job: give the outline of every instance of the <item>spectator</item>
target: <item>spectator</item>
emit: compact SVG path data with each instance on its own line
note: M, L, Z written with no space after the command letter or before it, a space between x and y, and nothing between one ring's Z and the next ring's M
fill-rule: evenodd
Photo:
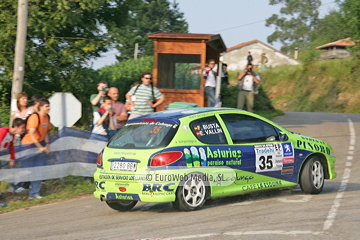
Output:
M14 136L17 134L21 134L24 132L25 128L25 122L23 119L19 118L15 118L12 123L12 127L10 128L0 128L0 151L5 150L3 149L8 148L10 153L9 167L11 168L14 166L15 162L15 149L13 144L14 140ZM19 184L21 183L11 183L10 187L8 188L8 192L21 192L22 188Z
M33 105L32 107L33 113L35 112L39 112L39 104L40 99L44 99L44 96L43 96L39 94L36 94L32 96L31 99Z
M108 130L116 130L115 124L116 120L116 118L114 110L112 107L113 101L109 96L105 96L102 103L100 108L97 111L93 113L93 122L94 126L92 132L97 134L110 136L111 132Z
M262 52L261 57L259 61L260 65L260 72L262 72L266 71L267 68L266 63L268 62L268 58L267 58L265 53L263 53Z
M112 100L113 101L112 106L115 110L114 110L116 118L116 120L115 124L116 130L120 129L124 124L128 117L128 115L124 104L118 101L119 96L119 92L117 88L115 87L111 87L109 90L108 95Z
M227 86L228 84L229 86L228 78L227 65L226 63L222 63L222 67L221 78L221 82L222 84Z
M207 106L210 107L214 107L215 105L215 99L216 79L216 75L213 69L215 66L215 60L211 59L209 60L208 61L208 65L203 72L203 76L205 80L205 95L207 98Z
M26 124L26 130L28 131L22 140L22 144L26 145L30 145L34 144L40 152L44 152L49 155L50 151L50 147L49 136L48 132L51 128L50 119L48 114L50 110L50 102L44 98L39 100L39 111L29 117ZM31 181L30 184L31 188L29 192L29 199L36 199L43 198L40 196L41 184L41 179L36 181ZM37 158L38 154L33 157Z
M252 65L253 58L250 51L248 52L247 61L247 65Z
M24 120L30 115L34 112L33 111L32 107L29 107L28 104L28 95L24 92L22 92L17 95L17 110L12 113L12 119L20 118Z
M152 86L151 81L153 75L149 72L143 72L141 78L142 84L132 87L128 93L126 94L126 98L130 104L133 108L129 118L130 119L154 112L154 109L165 101L165 98L157 88Z
M98 94L92 94L90 97L90 101L92 105L92 108L93 112L96 112L100 106L102 102L104 97L106 96L108 91L109 91L107 82L103 81L100 81L97 86Z
M260 83L260 79L256 77L256 75L252 70L252 65L248 64L242 74L239 75L237 81L238 79L239 88L238 101L237 108L239 109L243 109L244 107L245 101L249 112L253 112L254 98L254 85L258 84Z
M125 107L129 115L131 112L133 107L132 106L128 100L126 99ZM137 86L141 84L140 82L136 82L130 86L130 89L134 87L135 86ZM135 103L135 98L137 97L133 96L132 97L133 103Z

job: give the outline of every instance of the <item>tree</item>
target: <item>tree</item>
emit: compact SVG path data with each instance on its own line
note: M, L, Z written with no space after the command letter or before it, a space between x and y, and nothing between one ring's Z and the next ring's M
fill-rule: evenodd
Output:
M342 13L340 11L332 10L331 12L322 19L319 19L318 24L312 35L312 42L316 44L317 46L349 37L350 37L352 33L348 30L350 29L343 26L345 26L345 20Z
M109 49L114 40L109 33L114 28L119 28L124 24L133 0L31 0L28 6L28 22L25 64L24 91L30 95L38 93L48 96L57 91L70 91L82 101L88 102L90 87L96 88L95 78L97 73L85 65L91 58L98 57ZM14 50L16 35L16 17L17 1L9 0L0 0L0 83L3 89L10 90L14 60Z
M139 50L138 52L140 56L153 56L153 42L148 38L148 34L159 32L175 32L186 33L188 30L188 25L184 18L183 14L179 10L178 5L175 1L171 4L166 0L135 0L133 9L131 9L130 16L127 20L125 25L111 32L113 36L119 44L116 48L120 52L120 56L116 57L120 61L127 59L133 58L135 42L139 44Z
M344 24L350 34L352 34L348 36L351 37L355 40L360 40L360 23L359 25L360 19L360 1L356 0L340 0L337 2L339 2L343 16L344 20Z
M283 17L278 17L280 15L274 14L266 20L266 26L274 25L276 28L275 32L268 36L268 42L272 43L276 41L280 41L283 45L281 48L281 51L288 53L292 52L295 47L299 47L299 49L305 49L309 43L310 39L311 31L316 27L318 20L318 10L317 10L321 3L320 0L269 0L270 5L282 4L285 6L281 8L280 12Z

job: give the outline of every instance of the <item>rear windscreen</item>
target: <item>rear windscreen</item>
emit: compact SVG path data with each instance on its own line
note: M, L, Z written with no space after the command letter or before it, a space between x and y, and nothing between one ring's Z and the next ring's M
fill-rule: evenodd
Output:
M162 122L135 122L127 124L116 133L109 142L108 147L113 148L122 148L126 149L143 148L152 148L165 147L168 145L175 134L178 127L177 124Z

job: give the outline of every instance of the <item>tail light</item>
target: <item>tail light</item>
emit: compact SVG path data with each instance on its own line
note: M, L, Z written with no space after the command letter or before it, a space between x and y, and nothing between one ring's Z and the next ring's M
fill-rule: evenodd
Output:
M167 152L165 153L157 154L152 158L150 166L151 166L155 167L168 165L178 160L182 157L183 153L181 152Z
M100 168L101 168L103 163L102 162L102 156L103 152L102 151L98 154L97 161L97 167Z

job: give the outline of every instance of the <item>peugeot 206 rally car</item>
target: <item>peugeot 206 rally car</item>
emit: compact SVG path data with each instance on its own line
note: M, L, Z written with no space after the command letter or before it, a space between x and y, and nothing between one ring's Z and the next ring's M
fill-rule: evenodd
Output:
M236 109L224 108L194 108L163 111L130 120L122 129L117 132L98 156L97 167L94 177L96 188L93 196L106 202L108 206L115 210L122 211L130 210L138 201L147 202L172 202L174 207L183 211L188 211L200 209L207 199L271 189L296 187L299 183L303 192L309 194L317 194L321 192L324 184L324 179L332 179L336 177L334 170L335 159L332 148L323 141L293 133L270 121L255 114Z

